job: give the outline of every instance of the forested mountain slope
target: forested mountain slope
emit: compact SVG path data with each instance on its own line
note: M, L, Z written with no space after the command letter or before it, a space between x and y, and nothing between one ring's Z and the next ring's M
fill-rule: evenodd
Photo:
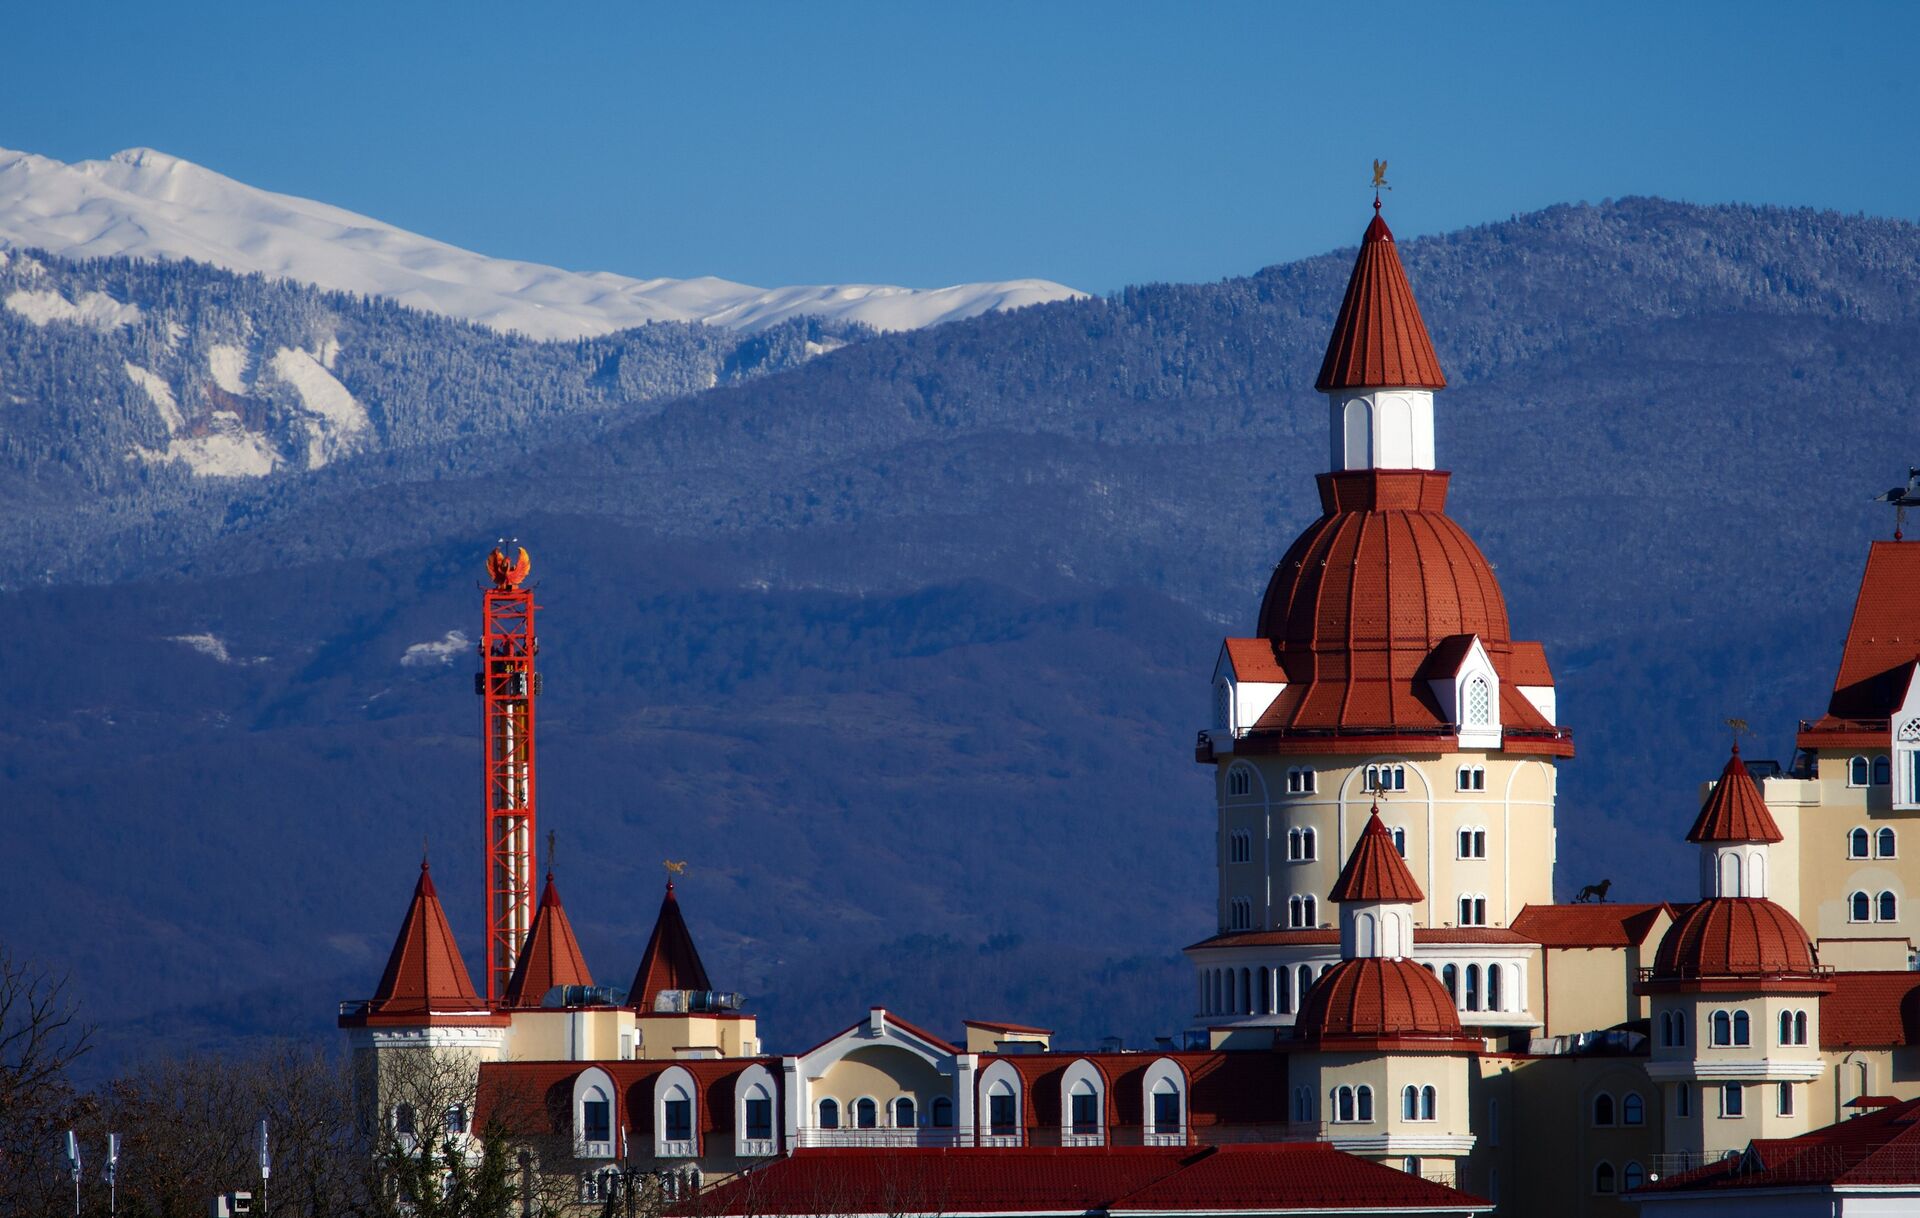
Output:
M914 1018L1000 1017L1055 1024L1071 1039L1168 1031L1185 1017L1190 985L1172 952L1213 930L1210 786L1189 757L1219 636L1249 630L1269 570L1316 511L1311 476L1325 465L1324 405L1310 386L1351 257L1343 252L1212 285L1154 286L860 341L768 376L631 408L601 405L513 447L438 436L391 463L356 455L263 493L234 482L80 538L69 569L108 584L15 590L0 661L20 692L4 714L7 806L30 809L28 851L57 861L5 900L34 951L67 954L103 1009L170 1038L252 1035L285 1017L325 1023L324 999L354 996L375 981L424 832L469 951L477 950L477 718L468 678L480 555L495 536L517 534L532 550L543 603L543 821L561 832L560 882L596 973L624 983L650 928L664 856L694 861L681 895L717 982L754 994L770 1045L790 1048L879 1001ZM1631 201L1552 210L1401 247L1452 387L1438 397L1440 464L1455 471L1452 510L1497 564L1518 634L1545 641L1580 752L1561 780L1560 887L1613 877L1619 899L1692 896L1693 863L1680 838L1736 715L1762 731L1758 754L1787 751L1794 717L1822 709L1867 542L1892 524L1866 499L1920 461L1920 429L1901 389L1920 372L1920 232L1906 223L1797 211ZM476 363L516 379L560 349L507 345ZM84 901L114 933L75 940L64 912Z

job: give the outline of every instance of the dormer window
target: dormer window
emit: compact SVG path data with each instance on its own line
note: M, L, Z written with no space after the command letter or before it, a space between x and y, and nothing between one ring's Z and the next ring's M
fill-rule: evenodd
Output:
M1484 727L1492 723L1492 699L1490 683L1484 678L1476 676L1467 683L1464 700L1465 723L1471 727Z

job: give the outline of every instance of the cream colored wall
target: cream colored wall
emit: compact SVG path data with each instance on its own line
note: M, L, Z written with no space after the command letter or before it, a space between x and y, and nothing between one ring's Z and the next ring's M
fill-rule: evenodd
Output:
M1652 1172L1662 1136L1662 1119L1657 1099L1637 1059L1602 1057L1537 1057L1490 1055L1477 1059L1470 1092L1478 1141L1463 1168L1462 1185L1484 1195L1494 1191L1496 1174L1499 1214L1569 1216L1573 1218L1626 1218L1638 1209L1618 1196L1594 1193L1595 1170L1602 1160L1613 1165L1618 1189L1629 1162L1637 1162L1645 1172ZM1624 1096L1637 1090L1644 1102L1644 1125L1597 1127L1591 1121L1592 1099L1603 1089L1615 1097L1617 1122L1624 1109Z
M1495 752L1452 752L1427 756L1273 757L1223 758L1217 766L1219 926L1227 930L1232 900L1241 896L1253 902L1253 929L1286 927L1289 895L1315 895L1320 902L1318 923L1333 924L1337 917L1325 898L1367 820L1375 796L1361 789L1367 765L1399 764L1407 766L1407 790L1380 794L1384 822L1407 829L1407 859L1428 898L1415 911L1419 926L1453 926L1461 893L1486 894L1488 925L1505 926L1527 904L1551 903L1554 853L1553 810L1555 774L1553 759L1511 757ZM1288 830L1310 826L1318 836L1318 858L1312 862L1287 861ZM1457 830L1467 825L1487 829L1487 859L1457 859ZM1316 770L1319 790L1314 794L1286 795L1287 772L1297 766ZM1457 770L1466 765L1484 766L1487 776L1485 792L1457 792ZM1228 774L1235 765L1251 766L1256 776L1249 796L1228 796ZM1252 834L1253 858L1250 863L1230 863L1230 837L1236 829Z
M903 1095L914 1098L917 1115L928 1114L933 1098L943 1095L953 1098L952 1083L921 1057L895 1046L880 1045L852 1050L846 1056L831 1064L821 1078L810 1082L810 1110L803 1114L803 1123L810 1125L816 1123L819 1100L831 1097L840 1103L842 1129L854 1125L850 1105L861 1098L873 1098L880 1109L878 1116L880 1127L892 1126L891 1102Z
M729 1018L694 1015L646 1014L635 1018L640 1041L635 1056L646 1059L665 1059L717 1053L725 1058L758 1055L757 1021L751 1017Z
M635 1013L621 1008L595 1008L575 1011L559 1009L514 1012L507 1042L507 1054L510 1059L526 1061L612 1060L621 1058L621 1034L634 1032Z
M1413 1140L1440 1137L1464 1137L1472 1134L1469 1083L1471 1054L1370 1054L1300 1053L1289 1061L1289 1087L1311 1087L1315 1097L1315 1119L1322 1124L1324 1135L1338 1146L1346 1140L1380 1138ZM1396 1166L1410 1153L1431 1161L1432 1167L1423 1166L1423 1175L1442 1175L1455 1155L1415 1146L1389 1146L1384 1151L1365 1146L1341 1146L1365 1157ZM1371 1087L1374 1095L1373 1121L1335 1123L1332 1093L1338 1086ZM1404 1119L1401 1092L1408 1086L1436 1088L1436 1117L1432 1121Z
M1794 872L1794 884L1776 883L1773 898L1793 912L1816 940L1894 940L1877 944L1835 943L1830 953L1823 947L1822 963L1903 968L1920 911L1908 908L1909 893L1920 893L1920 813L1892 811L1890 786L1848 787L1849 750L1821 750L1817 777L1807 780L1771 779L1764 785L1768 805L1787 840L1770 853ZM1894 892L1900 899L1900 916L1895 922L1850 922L1847 898L1853 891ZM1896 858L1849 859L1846 835L1857 826L1875 834L1884 825L1896 829ZM1784 880L1781 866L1776 864L1776 879Z
M1663 912L1645 947L1543 949L1544 968L1538 968L1529 985L1535 990L1533 1012L1544 1017L1546 1025L1542 1035L1555 1036L1608 1028L1647 1015L1647 999L1634 993L1639 968L1651 963L1652 952L1671 921Z

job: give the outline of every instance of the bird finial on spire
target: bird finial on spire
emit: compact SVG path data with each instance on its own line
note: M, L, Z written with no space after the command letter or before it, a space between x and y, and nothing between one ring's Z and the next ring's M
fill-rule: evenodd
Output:
M1372 163L1373 167L1371 184L1374 190L1374 209L1379 212L1381 206L1380 191L1392 189L1386 180L1387 161L1380 159L1374 159Z
M1898 486L1872 498L1876 501L1892 504L1896 513L1893 540L1903 541L1903 530L1907 509L1920 506L1920 467L1910 467L1908 483L1904 487Z

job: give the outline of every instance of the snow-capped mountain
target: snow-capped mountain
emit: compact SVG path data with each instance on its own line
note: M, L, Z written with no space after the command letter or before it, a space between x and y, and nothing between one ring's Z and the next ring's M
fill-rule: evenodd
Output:
M66 257L191 258L243 273L256 272L335 289L386 297L416 308L545 339L579 338L656 321L687 321L752 331L801 314L865 323L882 330L914 329L987 312L1083 295L1059 283L1030 279L919 289L879 285L798 286L768 289L712 278L640 280L605 272L582 272L480 255L329 205L251 187L187 161L149 149L129 149L104 160L70 163L0 148L0 245L38 247Z

